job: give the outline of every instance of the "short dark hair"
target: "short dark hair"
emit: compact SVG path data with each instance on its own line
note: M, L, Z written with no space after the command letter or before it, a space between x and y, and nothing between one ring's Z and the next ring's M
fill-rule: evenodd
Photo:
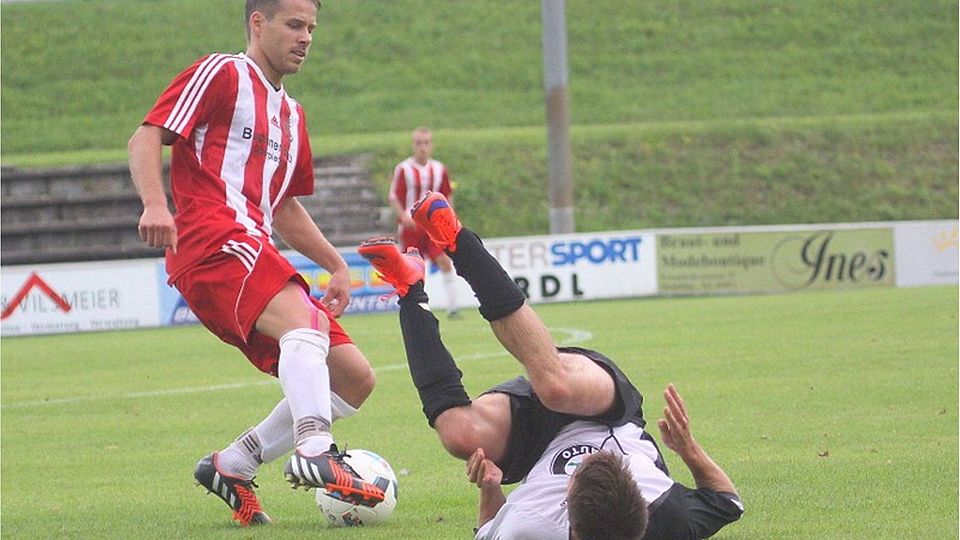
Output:
M249 22L250 18L254 11L258 11L264 14L268 19L272 19L278 9L277 5L280 0L246 0L245 9L245 27L248 41L250 36ZM318 10L322 7L322 0L313 0Z
M648 519L647 503L643 498L637 485L621 457L612 453L602 451L587 456L575 471L567 498L568 515L572 531L579 540L640 540L646 531Z

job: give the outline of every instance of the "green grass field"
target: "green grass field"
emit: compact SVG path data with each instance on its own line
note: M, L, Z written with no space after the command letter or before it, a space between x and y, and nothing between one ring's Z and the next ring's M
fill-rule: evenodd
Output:
M958 192L957 3L944 0L657 1L567 0L571 135L578 230L957 218ZM740 488L748 509L743 519L717 536L724 539L958 538L958 293L955 287L743 297L648 299L538 306L559 341L578 339L616 359L648 398L647 417L656 418L664 384L676 382L692 411L695 433ZM466 539L475 522L476 492L465 480L462 464L444 453L424 420L406 369L395 315L351 317L343 322L377 369L379 385L359 415L334 426L338 441L382 453L402 474L398 511L383 528L326 531L309 495L286 488L279 461L262 467L260 497L277 524L268 530L237 530L224 504L191 485L193 464L263 417L280 397L280 388L200 327L2 340L0 362L2 529L3 538L291 538ZM546 233L547 185L539 3L521 0L490 3L336 0L325 3L309 61L286 86L307 110L316 155L369 152L383 193L394 163L409 153L409 130L420 123L435 127L436 157L449 164L457 184L458 213L485 237ZM0 157L4 166L31 167L126 161L125 142L171 77L204 53L244 49L240 0L67 0L3 4ZM443 325L444 339L462 363L468 392L477 393L519 372L476 313L467 320ZM679 480L690 483L678 459L666 456Z
M558 341L599 349L618 361L646 397L647 418L656 418L662 406L660 391L669 381L678 385L690 407L695 435L735 481L748 507L743 519L716 536L727 539L810 538L897 538L952 539L958 536L958 294L956 286L707 298L642 299L540 306L536 307ZM191 470L199 457L220 447L265 415L280 397L280 388L247 364L239 354L198 327L96 334L4 339L2 345L2 422L3 538L252 538L451 539L468 537L475 522L476 492L466 481L461 463L445 454L423 418L406 368L395 314L348 317L343 323L377 368L378 386L360 414L334 426L338 442L379 452L400 472L400 501L395 515L383 527L360 530L325 530L311 496L285 487L280 460L262 467L259 478L261 499L277 523L268 530L242 530L232 526L226 505L192 485ZM472 313L462 322L441 321L446 343L461 362L467 390L473 394L518 373L518 364L502 353L479 315ZM677 479L691 482L677 458L666 456Z

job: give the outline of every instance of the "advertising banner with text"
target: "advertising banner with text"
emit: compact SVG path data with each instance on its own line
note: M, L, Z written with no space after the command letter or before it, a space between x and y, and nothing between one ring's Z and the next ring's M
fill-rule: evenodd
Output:
M667 295L768 292L889 286L954 285L958 284L958 221L939 221L654 230L485 239L485 246L533 303ZM162 259L12 266L1 268L0 335L11 336L194 324L198 322L175 288L168 286ZM392 290L353 249L340 250L350 268L352 300L347 313L367 313L397 310L396 296L386 297ZM314 296L322 298L331 275L294 251L285 253L309 285ZM447 283L438 271L429 269L425 286L435 310L447 308ZM478 305L468 285L458 276L452 282L459 308Z
M657 248L659 292L663 294L693 294L792 291L808 289L839 289L893 285L895 281L893 227L861 228L826 228L820 229L804 229L769 232L738 231L734 232L666 233L657 235Z
M157 303L158 299L155 272L156 263L152 260L99 263L54 264L31 266L4 267L0 281L2 292L2 312L0 316L0 334L7 336L94 331L159 326Z
M368 262L357 254L355 250L339 250L350 268L351 284L351 301L347 309L346 314L394 311L398 309L396 298L380 298L392 291L393 287L379 279ZM166 274L163 261L157 263L157 288L159 292L160 320L163 325L195 324L199 322L176 289L166 284ZM331 274L312 261L296 252L285 252L284 254L311 288L311 295L317 298L322 298L330 280Z
M525 293L531 303L632 297L656 294L655 240L653 234L634 231L583 234L484 239L484 245ZM446 290L440 274L433 269L426 282L426 289L434 308L446 307ZM477 306L471 290L461 278L456 279L457 301L462 306Z

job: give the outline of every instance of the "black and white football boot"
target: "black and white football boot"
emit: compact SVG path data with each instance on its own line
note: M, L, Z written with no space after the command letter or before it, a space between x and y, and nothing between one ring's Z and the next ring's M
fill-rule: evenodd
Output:
M252 479L244 479L224 473L218 467L218 452L203 457L197 464L194 473L197 485L203 486L211 493L215 494L233 510L233 518L242 526L271 524L272 520L262 509L259 501L254 492L255 485Z

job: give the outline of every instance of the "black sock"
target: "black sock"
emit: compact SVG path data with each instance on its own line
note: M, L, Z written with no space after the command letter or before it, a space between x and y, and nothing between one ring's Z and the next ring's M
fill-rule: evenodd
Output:
M458 274L468 282L480 304L479 312L487 321L494 321L511 314L523 305L525 297L520 289L499 263L484 247L479 236L466 228L462 228L456 239L457 248L455 252L449 253Z
M442 412L454 407L469 405L471 401L461 384L462 373L457 367L452 357L441 341L438 322L433 313L419 304L428 302L428 298L420 281L410 287L409 291L400 301L400 322L410 373L421 400L423 411L431 427Z

